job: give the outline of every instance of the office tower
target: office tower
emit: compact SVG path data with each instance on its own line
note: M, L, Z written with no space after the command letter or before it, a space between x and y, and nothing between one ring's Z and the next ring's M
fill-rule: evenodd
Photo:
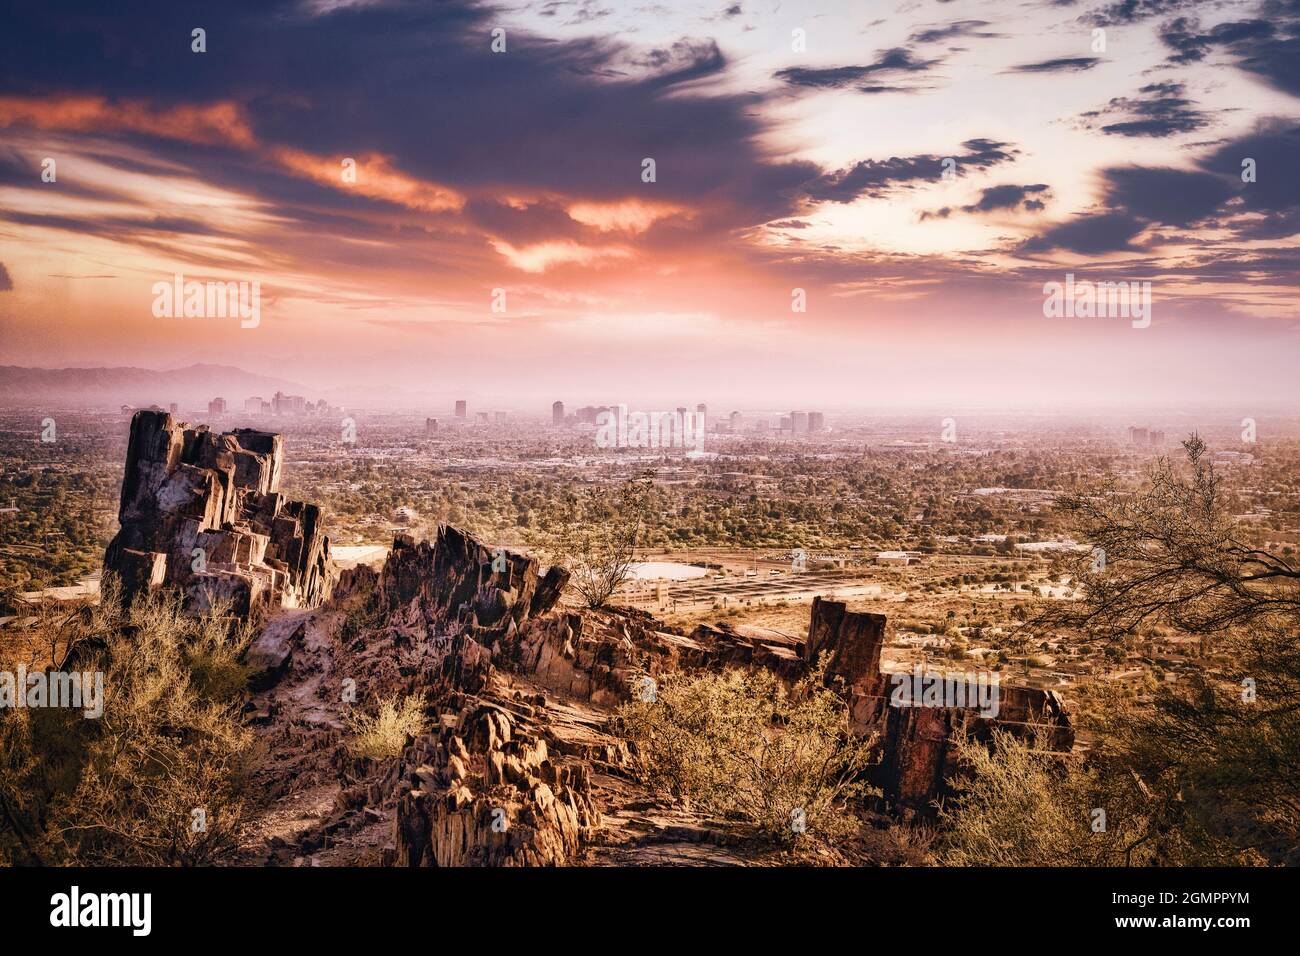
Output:
M558 425L563 424L565 417L565 407L563 401L555 401L552 406L552 423Z
M467 404L465 400L457 400L455 404L455 417L463 419L467 417Z

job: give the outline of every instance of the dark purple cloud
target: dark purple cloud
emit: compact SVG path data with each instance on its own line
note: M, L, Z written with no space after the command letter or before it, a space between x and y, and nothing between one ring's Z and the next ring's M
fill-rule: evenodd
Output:
M1209 119L1185 94L1184 84L1173 81L1163 81L1140 87L1137 97L1113 97L1103 109L1081 114L1085 120L1093 121L1112 116L1125 116L1121 121L1102 124L1101 130L1108 134L1132 137L1164 137L1197 131L1208 125Z
M1215 174L1174 169L1132 166L1107 169L1102 173L1107 185L1106 196L1107 204L1144 220L1181 228L1189 226L1212 215L1237 192L1231 180Z
M791 67L777 71L776 77L790 85L818 89L839 89L856 88L866 92L881 92L879 85L863 84L863 80L882 75L907 75L925 72L942 63L941 58L919 59L909 49L900 47L883 51L871 64L822 68Z
M1020 244L1018 251L1026 255L1054 250L1063 250L1083 254L1097 254L1132 249L1131 240L1145 227L1145 223L1133 216L1122 212L1110 212L1078 216L1074 219L1049 228L1042 233Z
M1029 254L1059 249L1082 253L1101 253L1132 249L1132 238L1149 226L1164 226L1179 229L1209 225L1229 230L1240 239L1283 239L1300 232L1300 179L1292 172L1300 167L1300 124L1271 118L1260 123L1252 133L1222 145L1197 161L1195 170L1137 166L1116 167L1103 170L1103 210L1049 228L1018 245L1018 252ZM1192 236L1152 235L1151 244L1174 243L1194 244L1203 241ZM1243 165L1247 160L1253 164L1254 182L1243 181Z
M1004 35L982 29L991 25L986 20L962 20L949 22L945 25L930 27L913 32L909 39L915 43L930 43L965 37L978 38L996 38Z
M1196 16L1181 16L1161 25L1160 38L1173 52L1167 57L1170 63L1183 64L1199 62L1218 49L1226 52L1240 68L1257 75L1276 88L1300 96L1300 4L1292 0L1268 0L1255 11L1256 18L1225 22L1204 29ZM1188 6L1189 13L1194 13L1196 8Z
M243 106L262 152L119 132L119 138L149 154L199 170L204 181L257 195L277 214L406 214L383 199L346 193L278 170L265 154L280 146L322 157L384 155L399 172L477 196L509 190L617 200L636 192L660 202L693 204L700 231L733 229L795 214L802 184L820 172L813 164L770 159L758 142L765 128L759 93L705 93L683 90L726 69L726 59L712 40L683 41L628 61L628 48L616 40L597 38L555 41L508 29L506 53L491 52L491 31L500 18L491 8L466 0L392 0L344 7L322 14L297 0L235 0L201 7L158 0L133 4L128 13L92 0L67 0L56 14L27 4L12 8L0 33L0 88L8 95L92 95L165 107L233 101ZM190 52L190 30L199 23L207 30L207 54ZM657 182L640 183L641 162L649 156L657 162ZM908 58L883 55L879 70L909 69ZM472 211L488 219L495 213L478 206Z
M961 176L967 168L983 169L1011 161L1017 151L1006 144L986 139L975 139L962 143L965 152L946 157L926 154L908 157L892 157L886 160L864 160L848 168L822 174L805 184L804 191L812 200L848 203L863 195L880 196L893 189L924 181L939 181L945 169L944 160L949 157L955 161L954 173Z
M1044 73L1079 72L1091 69L1101 62L1101 58L1093 57L1068 57L1051 59L1043 61L1015 66L1006 71L1012 73Z

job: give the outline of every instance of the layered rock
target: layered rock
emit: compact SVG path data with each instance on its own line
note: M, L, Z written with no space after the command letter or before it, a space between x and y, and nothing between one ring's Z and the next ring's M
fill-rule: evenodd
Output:
M125 600L158 587L175 587L183 593L185 609L199 614L220 601L244 617L260 606L311 607L328 598L335 576L318 506L288 500L278 491L283 461L281 436L246 428L215 435L205 426L187 426L165 412L141 410L132 419L119 513L120 529L106 551L104 570L118 574Z
M600 816L592 798L588 766L580 761L564 761L552 755L545 740L526 718L532 707L519 711L512 702L497 702L471 697L438 732L418 737L403 753L395 825L395 858L400 866L530 866L563 865L573 860L583 840L599 822Z
M488 546L453 526L439 525L434 540L417 543L408 535L398 535L377 583L378 608L383 614L404 614L411 623L419 621L441 633L456 627L488 645L516 630L528 618L546 613L556 603L568 578L568 571L556 565L542 578L536 558Z
M890 675L880 669L886 621L883 615L847 611L845 603L814 598L805 653L810 665L824 654L827 681L840 683L849 698L851 719L857 732L878 734L882 756L872 775L888 800L909 813L931 814L934 802L948 793L951 780L960 770L955 757L955 743L965 737L986 743L998 729L1053 751L1070 751L1075 734L1064 705L1055 692L997 684L997 714L988 716L973 706L934 706L909 700L905 706L892 698Z
M891 707L891 674L881 669L886 617L848 611L843 602L815 599L806 639L763 628L704 625L687 635L673 632L643 610L555 608L567 574L557 567L544 573L532 557L489 547L461 530L442 526L430 542L399 536L381 572L360 567L344 572L332 601L316 611L283 613L252 643L247 662L258 670L254 711L292 746L303 782L317 786L333 766L346 768L346 785L328 821L300 845L311 853L351 834L386 843L381 859L406 866L559 865L585 858L612 840L632 841L602 827L601 808L633 821L644 801L628 798L611 809L610 790L628 779L629 752L607 720L611 711L638 692L644 680L686 670L762 666L792 684L824 665L823 675L848 697L855 731L877 735L881 759L870 773L894 810L929 815L958 772L954 745L964 734L985 741L998 729L1033 738L1048 749L1069 750L1074 738L1068 717L1054 693L1000 686L999 713L992 717L966 706ZM354 685L361 706L396 695L419 694L432 730L408 740L401 757L364 766L348 753L341 734L346 709L338 694L346 681ZM138 575L157 575L157 564L142 563Z

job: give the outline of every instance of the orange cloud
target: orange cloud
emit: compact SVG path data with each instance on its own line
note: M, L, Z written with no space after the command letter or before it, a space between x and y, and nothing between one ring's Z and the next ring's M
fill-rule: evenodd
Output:
M67 96L33 97L0 96L0 126L25 125L39 129L81 132L132 132L195 143L224 144L247 148L255 146L256 140L242 106L232 102L219 102L206 105L190 105L156 109L142 101L132 100L113 103L100 96Z
M604 231L618 231L643 232L660 219L683 212L680 207L661 203L652 203L636 199L630 199L617 202L577 202L568 207L568 214L574 220Z
M379 154L367 154L355 160L355 182L348 182L344 177L345 169L344 160L323 158L291 148L278 148L273 154L277 161L290 171L325 185L356 192L366 197L393 202L408 208L431 212L463 209L466 200L460 193L448 187L413 177L394 169L388 159Z
M631 257L631 251L622 247L589 247L570 240L543 242L520 248L500 240L492 240L491 245L515 268L531 273L543 273L553 265L574 264L589 265L600 259L611 258L625 259Z

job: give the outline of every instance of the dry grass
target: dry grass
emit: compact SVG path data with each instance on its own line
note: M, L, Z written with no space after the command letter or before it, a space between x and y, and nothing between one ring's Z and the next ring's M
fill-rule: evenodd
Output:
M868 762L871 741L851 734L847 707L837 694L823 686L820 670L789 689L766 670L736 670L666 676L652 701L636 700L620 708L618 723L639 754L643 777L655 788L722 817L744 821L777 842L796 843L805 836L832 846L854 833L859 825L848 804L868 791L859 779Z
M383 760L398 756L409 738L424 732L426 724L424 716L424 699L418 695L409 695L400 699L395 696L385 698L380 701L374 716L361 713L349 714L347 720L348 728L354 736L349 748L358 756L376 760Z
M244 791L255 757L253 733L239 719L238 702L242 694L237 657L244 638L232 622L216 614L198 620L181 616L176 600L157 595L123 610L115 602L112 581L106 581L100 605L65 606L37 627L48 646L74 647L75 670L104 673L104 710L99 719L85 719L80 712L54 708L5 712L0 719L0 862L91 865L193 865L217 862L236 846L249 817Z

